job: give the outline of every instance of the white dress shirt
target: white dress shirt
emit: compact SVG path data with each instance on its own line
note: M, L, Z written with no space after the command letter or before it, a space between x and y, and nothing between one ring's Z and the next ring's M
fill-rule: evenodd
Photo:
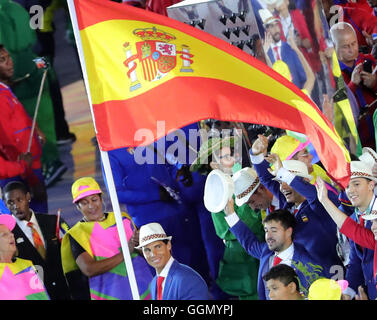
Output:
M284 264L291 266L291 264L293 257L294 251L294 247L293 242L288 248L281 252L276 255L276 254L272 255L269 260L269 268L271 269L273 265L273 261L275 257L276 256L278 256L282 261L279 263Z
M32 209L29 210L32 212L30 221L25 220L21 220L16 217L16 223L27 237L31 243L35 246L33 239L32 233L32 229L28 226L27 225L28 222L32 222L34 227L38 233L43 243L44 247L46 247L44 238L36 218L34 213Z
M166 279L170 270L171 267L174 261L174 258L171 256L170 258L163 269L159 275L157 272L157 276L165 277L164 278L164 280L162 284L162 295L165 285Z

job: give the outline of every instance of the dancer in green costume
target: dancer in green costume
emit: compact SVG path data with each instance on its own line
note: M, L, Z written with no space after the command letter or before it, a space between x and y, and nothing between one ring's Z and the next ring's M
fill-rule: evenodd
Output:
M217 236L224 240L225 246L224 256L220 262L219 273L216 282L223 291L233 296L238 296L240 300L258 300L257 287L257 278L259 266L259 261L247 253L230 230L225 218L225 211L217 213L211 213ZM204 174L208 173L213 169L218 169L226 174L230 174L235 171L236 164L232 153L232 149L235 145L235 137L229 137L221 138L215 137L207 140L201 147L197 157L190 168L193 171L198 171ZM264 238L264 232L262 224L261 213L253 211L247 204L240 206L235 205L235 210L239 216L248 226L258 238L262 242Z

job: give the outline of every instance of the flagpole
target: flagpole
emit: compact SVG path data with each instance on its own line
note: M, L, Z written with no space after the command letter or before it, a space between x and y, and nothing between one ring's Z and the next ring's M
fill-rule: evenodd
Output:
M121 212L117 195L110 163L107 151L100 150L101 157L105 173L107 184L114 213L117 227L121 243L122 251L124 258L129 279L132 294L134 300L140 300L136 279L128 246L128 244L123 224Z
M116 221L117 228L121 244L122 251L130 285L132 294L134 300L140 300L136 279L132 263L127 241L118 200L109 159L107 152L100 150L101 157L104 168L111 201ZM80 36L74 2L74 0L68 0L68 6L72 24L75 37L76 45L78 52L81 66L88 99L94 127L97 135L97 132L95 124L89 84Z

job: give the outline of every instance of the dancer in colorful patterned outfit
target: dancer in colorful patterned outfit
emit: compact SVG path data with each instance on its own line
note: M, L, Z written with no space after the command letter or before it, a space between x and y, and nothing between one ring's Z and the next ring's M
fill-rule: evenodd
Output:
M92 177L86 177L76 180L72 187L73 204L74 202L84 218L71 228L64 237L62 243L62 256L63 272L67 274L78 269L89 278L90 296L92 300L128 300L132 298L126 267L123 261L120 242L113 212L105 213L102 208L102 192L97 182ZM153 277L145 259L133 251L138 239L138 233L128 215L123 212L123 223L128 242L140 296L144 300L150 299L148 286Z

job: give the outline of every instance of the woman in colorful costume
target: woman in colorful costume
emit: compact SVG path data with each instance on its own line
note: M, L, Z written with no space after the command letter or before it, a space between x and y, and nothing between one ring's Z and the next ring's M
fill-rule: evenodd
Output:
M71 228L64 236L61 246L63 270L66 275L78 269L89 278L90 296L92 300L127 300L132 299L132 295L126 268L123 259L120 241L113 212L105 213L102 208L102 192L97 182L91 176L77 179L72 186L73 203L75 203L78 209L83 215L83 219ZM135 227L127 214L122 213L123 223L128 242L140 296L144 300L150 299L149 286L153 276L144 258L133 252L134 248L137 244L138 232L132 232Z
M16 220L13 216L6 214L1 214L0 217L0 300L50 300L42 281L39 278L36 269L30 260L26 260L15 257L17 251L16 244L12 231L16 224Z

